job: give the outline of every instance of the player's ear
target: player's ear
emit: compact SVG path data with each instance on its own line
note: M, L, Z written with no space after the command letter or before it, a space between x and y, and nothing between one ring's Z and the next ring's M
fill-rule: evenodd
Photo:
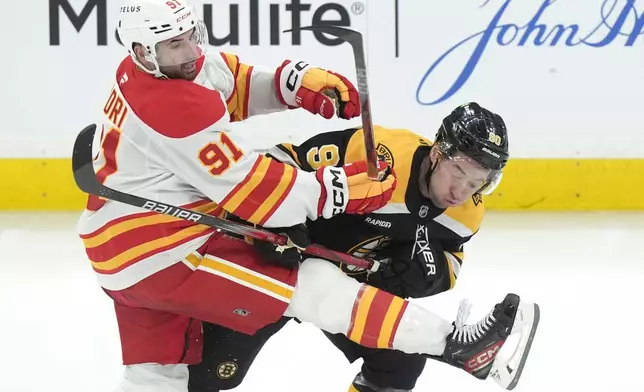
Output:
M430 156L431 166L434 167L434 166L438 161L440 157L440 153L439 149L435 144L430 150L429 154Z
M139 62L147 68L151 70L155 68L154 67L153 64L149 61L147 59L148 54L146 50L141 43L134 43L132 46L132 50L133 50Z
M132 49L134 52L136 56L139 61L143 60L145 56L145 50L141 44L139 43L133 43L132 45Z

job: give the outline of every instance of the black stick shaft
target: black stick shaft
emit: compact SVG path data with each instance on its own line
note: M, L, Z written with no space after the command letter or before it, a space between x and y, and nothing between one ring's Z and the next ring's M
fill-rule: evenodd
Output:
M260 229L187 209L118 191L105 186L99 182L94 171L92 154L94 137L97 126L92 124L81 131L75 142L72 158L73 173L76 184L83 192L107 199L142 208L159 213L190 221L240 235L246 236L280 245L285 245L287 241L286 237L267 230ZM315 244L311 244L305 249L305 253L373 271L378 270L379 264L373 260L357 258L345 253L337 252Z
M351 45L353 52L357 78L357 87L360 97L362 128L368 166L368 170L367 174L370 179L378 179L377 156L370 103L369 94L367 73L366 58L362 33L353 30L337 26L323 25L301 27L298 29L320 32L334 36L343 40ZM292 28L284 32L293 32Z

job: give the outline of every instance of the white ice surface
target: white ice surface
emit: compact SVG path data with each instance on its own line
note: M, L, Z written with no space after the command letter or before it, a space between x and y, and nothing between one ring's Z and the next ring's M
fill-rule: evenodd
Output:
M460 298L467 297L473 302L472 319L478 319L509 291L540 303L542 313L541 326L517 392L589 391L644 392L644 374L640 373L644 344L644 213L543 214L489 213L480 232L466 249L466 259L456 288L451 292L418 302L450 320L454 319ZM119 340L111 303L97 285L74 228L76 214L20 214L0 214L0 392L112 392L121 375ZM310 326L292 323L267 343L244 382L236 391L270 391L345 392L360 363L349 365L320 332ZM429 362L414 391L502 391L493 381L477 381L463 372L439 363Z

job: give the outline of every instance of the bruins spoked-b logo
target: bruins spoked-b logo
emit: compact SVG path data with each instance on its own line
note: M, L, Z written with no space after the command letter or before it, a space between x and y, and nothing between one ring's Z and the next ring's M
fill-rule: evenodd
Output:
M389 149L389 148L384 145L380 143L376 146L376 152L379 158L384 161L388 163L390 167L393 167L394 163L394 159L393 155Z
M369 258L374 251L381 249L387 245L391 240L383 236L378 236L366 240L352 247L347 253L348 253L357 258ZM353 276L365 273L367 271L362 268L342 263L340 263L340 267L343 272L349 276Z
M217 375L220 379L224 379L224 380L232 378L236 373L238 368L238 366L235 362L229 361L220 364L217 368Z

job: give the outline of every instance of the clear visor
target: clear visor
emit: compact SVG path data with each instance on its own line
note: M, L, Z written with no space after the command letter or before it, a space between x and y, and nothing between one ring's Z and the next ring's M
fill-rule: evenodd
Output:
M190 65L196 60L203 56L204 51L204 47L207 42L207 31L204 23L200 20L195 27L177 36L160 42L156 44L155 49L156 55L155 59L160 67L169 67Z
M441 170L445 170L450 177L453 183L472 194L477 193L487 195L493 192L500 183L502 176L502 172L485 168L478 162L462 152L455 150L447 143L439 143L438 146L443 159L440 161Z

